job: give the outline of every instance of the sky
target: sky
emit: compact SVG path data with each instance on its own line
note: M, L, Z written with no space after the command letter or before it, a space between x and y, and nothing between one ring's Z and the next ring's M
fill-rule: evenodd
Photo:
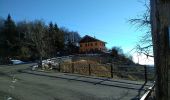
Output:
M122 0L124 1L116 0L0 0L0 17L6 18L9 13L15 21L20 21L24 20L31 21L38 19L42 19L47 24L52 21L52 22L57 23L59 27L65 27L69 29L71 31L75 31L79 32L82 37L85 35L89 35L97 38L106 42L107 42L106 46L107 48L111 48L114 46L118 46L122 48L125 53L129 53L130 50L134 48L136 44L139 40L143 33L143 31L139 30L134 26L129 23L128 20L132 18L136 18L137 16L142 14L145 10L144 4L139 1L141 0Z

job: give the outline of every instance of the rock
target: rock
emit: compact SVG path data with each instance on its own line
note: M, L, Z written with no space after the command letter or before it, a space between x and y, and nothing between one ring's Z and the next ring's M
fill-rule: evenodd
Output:
M45 69L49 69L50 68L49 65L45 65Z
M33 65L32 68L32 70L36 70L34 69L38 68L38 65Z

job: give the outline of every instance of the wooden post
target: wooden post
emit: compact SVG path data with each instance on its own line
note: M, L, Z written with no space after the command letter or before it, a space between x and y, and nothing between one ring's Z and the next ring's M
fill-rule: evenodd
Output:
M74 73L74 63L72 61L72 73Z
M111 63L111 78L113 78L113 67Z
M148 81L147 76L147 66L145 64L144 68L145 78L145 83L147 83L147 79Z
M61 67L60 62L58 66L58 70L60 73Z
M90 63L88 67L89 73L90 76L91 74L91 67Z

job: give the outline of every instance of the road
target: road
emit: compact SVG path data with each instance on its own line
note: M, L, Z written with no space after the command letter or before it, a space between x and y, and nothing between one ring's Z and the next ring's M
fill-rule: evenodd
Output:
M10 96L11 97L15 100L137 100L136 98L144 93L144 89L149 87L150 84L146 84L144 85L143 86L144 82L131 81L127 80L121 80L102 78L94 77L90 76L86 76L74 74L63 73L55 72L51 73L37 72L26 69L32 64L24 64L22 65L14 65L10 66L0 65L0 100L7 100L6 98ZM17 71L20 70L22 71Z

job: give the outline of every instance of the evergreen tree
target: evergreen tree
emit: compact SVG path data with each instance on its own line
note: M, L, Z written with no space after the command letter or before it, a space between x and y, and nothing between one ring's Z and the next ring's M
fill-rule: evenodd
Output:
M0 18L0 53L1 57L0 60L3 58L7 58L12 57L10 58L15 58L23 60L27 60L31 58L33 60L38 59L38 56L42 61L42 57L53 57L55 56L60 52L64 53L64 50L69 52L70 53L77 52L75 51L79 49L70 41L72 40L77 41L75 42L79 41L80 37L78 33L76 32L70 31L66 29L59 28L57 24L53 24L51 21L47 27L45 24L45 23L39 20L31 22L23 21L18 22L16 26L15 22L12 19L10 15L8 15L8 17L4 20ZM66 34L69 34L69 38L70 42L67 44L65 44L65 40ZM65 49L64 48L64 47L69 47Z
M1 53L3 56L8 57L13 57L17 56L18 46L18 41L19 43L18 39L19 35L18 35L15 23L12 19L10 15L9 14L6 20L5 20L3 29L1 35L1 43L3 44L2 46L3 48L1 49L3 49Z
M57 25L58 24L54 24L54 34L55 46L57 47L56 50L57 52L61 52L59 51L63 50L64 46L64 35L63 31L60 31L60 30Z
M12 19L10 15L9 14L6 20L5 19L4 28L4 32L6 40L9 40L7 41L11 43L9 44L15 44L16 41L18 37L17 31L15 23Z
M45 47L45 51L47 55L47 57L49 57L53 56L54 50L54 42L53 38L54 30L54 26L52 22L50 22L48 26L48 28L44 37L44 41L46 45Z

